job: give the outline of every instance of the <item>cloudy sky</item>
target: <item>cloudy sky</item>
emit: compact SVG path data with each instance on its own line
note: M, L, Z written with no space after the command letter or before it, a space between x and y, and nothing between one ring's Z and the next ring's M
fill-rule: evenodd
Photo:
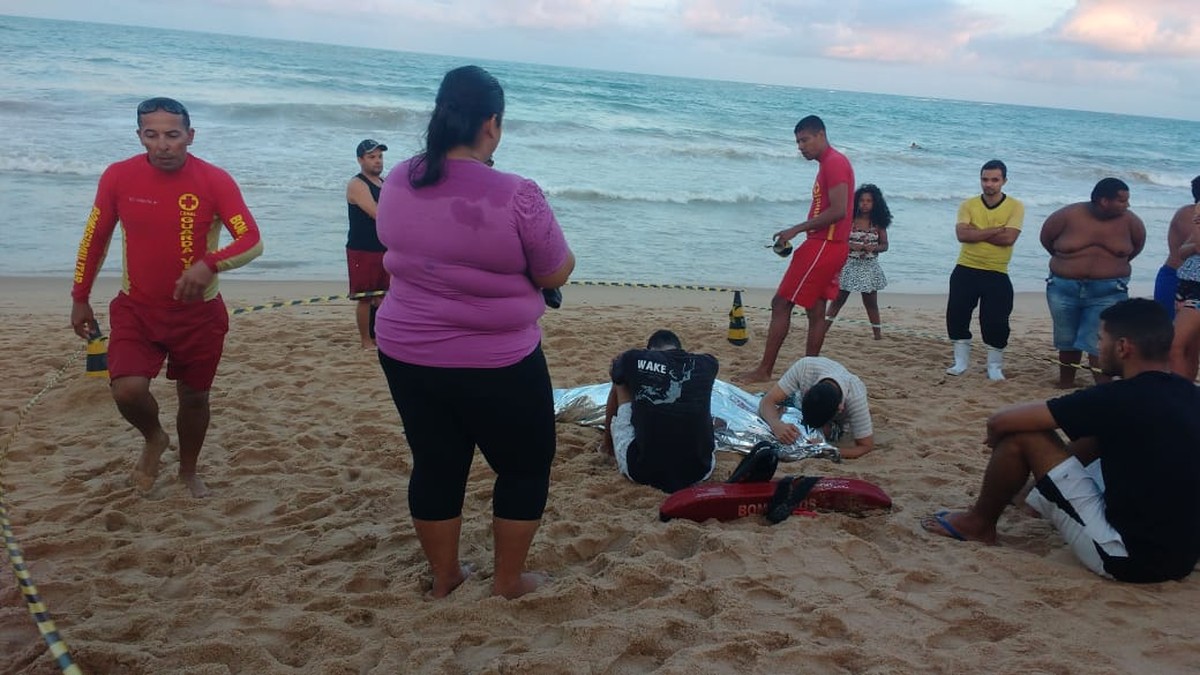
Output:
M1200 0L178 0L0 0L0 13L175 28L483 58L648 73L849 90L1038 105L1200 120Z

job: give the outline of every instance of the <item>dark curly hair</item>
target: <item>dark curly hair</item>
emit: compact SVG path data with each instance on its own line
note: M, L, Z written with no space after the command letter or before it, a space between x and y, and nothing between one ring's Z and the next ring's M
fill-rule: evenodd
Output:
M872 225L880 229L885 229L891 224L893 217L880 189L873 184L863 184L855 192L853 201L854 207L854 218L862 215L859 208L860 196L865 193L871 195L873 199L873 206L869 216Z

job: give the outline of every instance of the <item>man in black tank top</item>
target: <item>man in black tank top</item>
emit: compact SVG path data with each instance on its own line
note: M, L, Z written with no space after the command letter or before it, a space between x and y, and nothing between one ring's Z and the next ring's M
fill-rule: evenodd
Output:
M346 247L351 294L362 294L388 290L390 277L383 265L383 256L386 250L379 240L376 230L376 211L382 185L383 153L389 148L371 139L366 139L358 144L356 152L361 171L347 182L346 195L348 207L349 231ZM374 312L382 300L382 296L376 295L357 299L356 322L364 349L374 349Z

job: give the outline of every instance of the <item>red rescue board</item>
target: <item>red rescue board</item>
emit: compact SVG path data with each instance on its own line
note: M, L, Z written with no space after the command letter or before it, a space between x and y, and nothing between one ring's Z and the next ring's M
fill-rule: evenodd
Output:
M660 519L664 521L675 518L683 518L701 522L711 519L726 521L753 515L764 515L775 491L778 480L768 482L740 483L712 483L696 485L674 493L665 500L660 508ZM819 511L833 511L856 514L862 514L873 510L890 509L892 501L889 495L873 483L853 478L821 477L809 494L794 510L794 515Z

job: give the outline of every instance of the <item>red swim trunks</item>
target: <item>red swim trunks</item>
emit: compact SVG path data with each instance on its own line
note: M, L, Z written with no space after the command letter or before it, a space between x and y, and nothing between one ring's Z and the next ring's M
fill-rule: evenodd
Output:
M839 289L839 279L842 268L847 259L849 250L848 243L812 238L804 241L793 253L791 262L777 290L777 295L786 299L795 305L808 309L812 308L819 299L832 300L837 297Z
M190 303L171 308L157 307L137 302L121 291L110 303L110 336L108 344L108 361L110 380L133 375L154 379L168 357L167 378L179 381L198 392L210 390L222 354L224 337L228 330L229 316L220 294L210 301Z
M390 276L384 267L383 262L384 252L365 251L346 248L349 273L349 285L351 294L364 293L375 291L383 291L389 289Z

